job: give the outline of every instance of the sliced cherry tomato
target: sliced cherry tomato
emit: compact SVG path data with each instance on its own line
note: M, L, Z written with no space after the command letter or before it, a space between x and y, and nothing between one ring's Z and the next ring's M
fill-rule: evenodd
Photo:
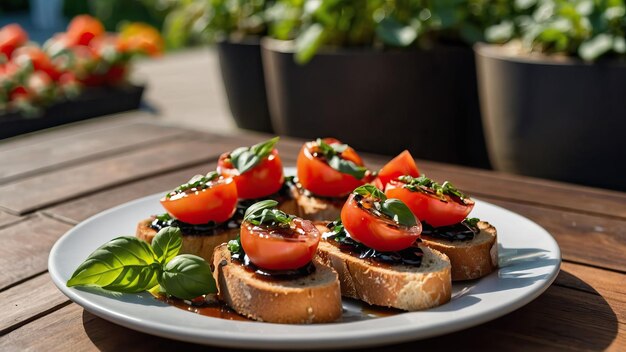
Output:
M241 224L240 238L242 247L252 263L261 268L271 270L288 270L297 269L303 267L312 260L316 252L321 236L318 229L310 221L299 218L294 218L290 228L270 227L263 225L254 225L249 222L245 221Z
M446 194L438 195L434 190L427 188L420 188L416 191L412 191L405 187L405 183L398 180L393 180L387 184L385 194L390 198L397 198L404 202L419 219L434 227L446 226L459 223L464 220L474 207L474 203L471 199L467 198L462 199L456 196L451 196Z
M254 199L267 196L277 192L281 187L284 181L283 166L277 150L273 149L270 155L263 160L256 166L242 174L233 166L229 159L231 153L225 153L220 156L218 163L217 170L219 174L225 177L231 177L235 180L239 197L243 199Z
M383 166L374 182L374 183L379 189L384 190L384 188L388 182L400 176L407 175L414 177L418 177L420 174L416 164L413 158L408 150L405 150L393 159Z
M10 58L14 50L19 47L25 44L28 40L28 35L22 28L22 27L16 24L10 24L5 26L0 29L0 54L4 54L7 59Z
M105 30L103 24L97 19L88 15L80 15L75 17L74 17L68 26L67 31L67 37L71 45L87 45L94 39L104 34Z
M191 224L205 224L211 221L218 223L226 221L232 217L236 209L237 201L237 191L236 186L232 179L228 178L221 178L211 181L206 182L205 186L193 187L189 188L184 186L192 184L195 178L188 183L182 186L183 190L170 192L168 195L160 200L163 207L174 217L183 222Z
M357 187L365 183L365 179L358 179L349 174L343 173L330 167L324 157L317 154L317 143L314 141L305 143L301 149L297 159L297 173L298 179L304 188L317 195L331 197L339 197L344 196L349 193ZM353 148L348 147L339 155L342 159L351 161L358 166L364 166L363 161ZM326 138L322 140L329 145L338 144L342 143L333 138Z
M415 226L402 226L390 219L373 211L373 203L375 199L359 196L361 195L351 194L341 210L341 219L344 227L353 239L363 244L368 247L381 251L398 251L409 247L419 238L421 231L421 225L418 221Z

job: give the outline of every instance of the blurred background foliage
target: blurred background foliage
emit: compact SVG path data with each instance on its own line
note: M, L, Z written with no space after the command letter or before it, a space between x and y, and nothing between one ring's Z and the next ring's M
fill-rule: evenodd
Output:
M255 36L270 35L276 39L296 39L299 62L307 62L322 45L392 47L416 47L427 48L437 42L472 43L482 41L498 43L517 42L527 51L576 56L591 61L603 56L623 56L626 52L626 0L210 0L64 0L63 13L68 19L78 14L87 13L99 18L108 30L115 30L125 22L144 22L161 29L168 48L173 49L227 39L238 39L251 35ZM29 10L29 0L1 0L0 12Z

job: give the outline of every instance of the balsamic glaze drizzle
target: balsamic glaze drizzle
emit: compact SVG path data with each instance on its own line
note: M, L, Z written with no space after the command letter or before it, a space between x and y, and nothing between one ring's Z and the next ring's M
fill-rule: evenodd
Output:
M471 225L465 221L457 224L447 226L437 227L436 228L422 221L422 235L425 236L451 241L468 241L473 239L481 230L476 226Z

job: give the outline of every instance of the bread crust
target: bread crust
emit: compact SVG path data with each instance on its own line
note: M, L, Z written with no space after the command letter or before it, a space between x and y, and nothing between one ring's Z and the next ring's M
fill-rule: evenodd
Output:
M222 243L226 243L230 240L237 238L239 234L239 228L228 229L216 234L208 235L189 235L183 234L182 239L182 244L179 254L193 254L201 257L208 262L210 262L212 258L214 248ZM150 243L158 232L149 226L154 219L154 217L142 220L137 224L136 237Z
M426 236L422 236L422 243L447 255L450 260L452 267L452 281L471 280L486 276L497 269L498 263L497 236L496 228L487 222L481 220L477 225L481 232L475 236L473 240L467 241L450 241Z
M359 258L344 252L326 241L322 241L319 246L317 255L321 262L333 267L338 273L341 285L342 295L348 297L362 300L369 304L396 308L411 311L422 310L438 306L449 301L451 297L451 284L450 263L447 257L441 253L424 246L420 246L424 252L422 264L419 268L402 265L389 266L385 265L376 265L367 260Z
M326 323L334 321L341 317L342 308L340 287L337 274L334 270L318 261L313 261L317 271L301 279L279 281L259 279L256 274L246 269L240 264L232 261L230 253L226 245L220 245L215 249L212 261L214 267L213 274L219 290L219 297L238 313L255 320L276 323L300 324L321 323Z

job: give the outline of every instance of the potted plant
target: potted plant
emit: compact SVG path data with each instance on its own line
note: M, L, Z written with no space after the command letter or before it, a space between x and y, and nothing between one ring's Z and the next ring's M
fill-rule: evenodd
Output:
M359 1L355 0L303 2L280 0L268 11L271 38L262 41L263 57L271 116L278 133L307 138L332 135L362 150L394 154L408 147L417 157L483 167L489 167L482 131L477 92L474 61L470 43L482 39L482 29L490 17L486 6L469 6L470 1Z
M618 134L626 129L626 62L625 19L626 7L623 1L534 0L517 3L514 15L487 30L489 40L503 45L480 44L475 47L482 109L490 156L493 166L499 170L598 186L626 190L626 165L621 161L626 160L626 143Z
M43 47L28 41L28 35L19 25L11 24L0 29L0 139L40 129L89 118L138 108L144 87L131 84L127 78L131 59L138 55L159 55L162 49L161 36L155 28L139 23L126 24L120 33L106 33L101 23L93 17L81 15L71 21L66 32L57 34L46 42Z
M268 111L260 49L260 39L267 31L264 9L272 2L264 0L197 0L185 2L167 16L164 25L164 33L169 47L180 47L191 42L216 43L222 77L230 109L237 126L241 128L271 133L273 131Z

